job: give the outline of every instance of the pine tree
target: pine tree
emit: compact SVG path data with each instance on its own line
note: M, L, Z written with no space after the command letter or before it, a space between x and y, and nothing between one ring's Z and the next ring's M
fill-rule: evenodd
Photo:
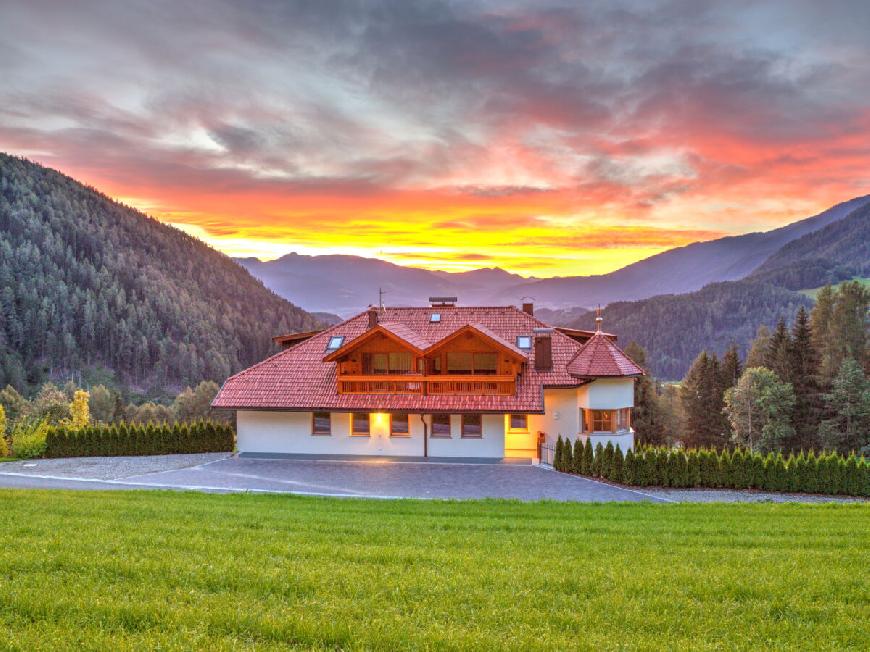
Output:
M780 318L774 331L770 339L765 357L765 362L764 366L774 372L782 382L791 382L791 368L789 362L789 353L792 347L791 338L786 325L784 318Z
M721 366L721 383L724 390L736 385L742 372L742 366L740 361L739 352L736 344L732 343L726 351L722 359Z
M761 324L757 329L756 336L751 345L745 361L744 368L758 367L765 366L765 360L770 344L770 332L766 325Z
M681 386L680 393L682 405L686 415L686 423L685 444L690 447L721 446L726 443L728 427L723 414L723 392L719 363L717 357L704 351L695 360Z
M817 445L818 430L821 419L821 395L817 380L818 366L818 356L816 352L810 326L810 318L805 308L801 306L797 314L793 327L788 351L790 368L789 375L795 398L792 420L794 434L785 444L790 450L806 449Z
M831 338L831 322L834 308L835 296L833 288L829 285L821 289L817 294L815 303L811 312L810 321L813 347L819 358L818 362L819 366L818 373L821 379L832 379L836 373L837 369L834 365L832 356L833 352L830 347Z
M632 426L635 432L635 441L640 445L658 445L664 443L665 433L664 416L656 392L654 381L646 364L646 352L640 345L633 341L626 346L624 351L631 359L645 370L647 374L635 379L634 390L634 406L632 412Z
M831 417L822 421L819 430L820 437L825 446L845 454L854 450L860 450L870 444L870 380L856 361L850 358L846 358L832 383L830 392L824 395L826 411Z
M790 384L782 381L769 369L763 367L747 368L735 387L728 390L725 394L725 411L731 426L733 442L753 450L770 451L779 449L793 436L792 415L794 404L794 393Z

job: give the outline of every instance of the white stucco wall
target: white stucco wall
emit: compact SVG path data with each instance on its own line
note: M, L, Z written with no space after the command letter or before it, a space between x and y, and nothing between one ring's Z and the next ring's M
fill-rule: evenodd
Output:
M619 378L617 379L598 379L589 384L582 387L580 394L580 407L591 409L616 409L628 407L633 407L634 399L634 380L630 378Z
M615 448L618 444L623 454L634 447L634 432L624 432L622 433L596 433L580 435L580 438L584 445L587 439L591 439L593 449L600 443L606 447L607 443L611 442Z
M579 431L579 408L578 389L544 389L544 399L545 415L529 415L529 426L531 431L535 433L540 431L547 433L547 440L555 442L558 436L574 438Z
M352 436L349 413L332 413L331 419L332 435L311 435L312 412L237 411L237 445L240 453L266 453L291 454L423 456L423 425L419 414L410 414L410 437L390 437L388 415L380 413L372 414L370 436ZM429 439L429 457L477 457L500 458L504 456L504 414L482 416L483 438L461 438L461 424L459 415L451 415L451 438Z

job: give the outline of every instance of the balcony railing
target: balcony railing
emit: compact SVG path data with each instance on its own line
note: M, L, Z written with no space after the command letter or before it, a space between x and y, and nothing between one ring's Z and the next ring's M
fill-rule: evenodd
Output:
M341 375L337 377L338 392L344 394L408 394L431 395L487 395L508 396L516 393L515 377L511 375L441 375L399 374L397 375Z

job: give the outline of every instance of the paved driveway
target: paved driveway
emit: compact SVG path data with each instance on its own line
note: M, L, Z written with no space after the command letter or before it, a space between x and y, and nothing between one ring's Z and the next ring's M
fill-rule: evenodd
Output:
M350 497L467 499L472 498L509 498L523 500L551 500L588 502L615 501L666 500L633 490L619 488L595 481L566 475L528 464L502 464L463 462L431 462L383 460L254 459L211 454L145 457L139 458L81 458L0 464L0 487L91 489L186 489L191 490L276 492Z

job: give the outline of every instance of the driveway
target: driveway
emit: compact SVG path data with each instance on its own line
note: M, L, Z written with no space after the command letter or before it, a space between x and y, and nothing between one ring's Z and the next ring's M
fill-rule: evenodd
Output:
M255 492L366 498L423 498L456 499L506 498L526 501L545 500L588 502L634 501L671 502L867 502L860 498L770 493L751 491L652 488L632 489L560 473L517 460L507 462L472 460L427 461L407 458L303 458L287 459L241 458L218 452L214 454L55 459L0 463L0 487L21 488L114 490L161 489L215 492Z
M651 500L657 502L671 502L641 492L612 486L592 480L562 474L530 464L489 463L466 460L441 462L387 459L277 459L243 458L222 454L140 457L55 459L0 463L0 486L24 488L105 489L168 489L225 492L251 491L346 497L471 499L498 498L591 502Z

